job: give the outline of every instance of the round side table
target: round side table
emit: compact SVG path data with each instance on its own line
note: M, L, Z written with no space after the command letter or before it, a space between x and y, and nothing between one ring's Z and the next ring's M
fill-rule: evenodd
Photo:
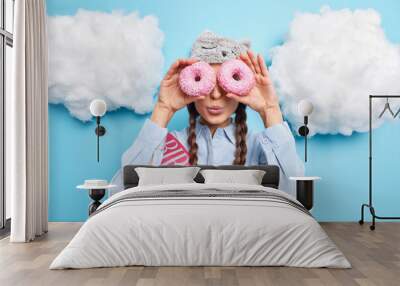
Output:
M314 181L321 179L321 177L311 176L304 176L302 177L289 177L290 180L292 180L296 181L296 199L303 204L303 205L307 210L311 210L313 207L313 199L314 185Z
M84 184L85 185L78 185L77 188L80 189L84 189L88 190L89 197L93 200L91 204L89 205L88 210L89 216L94 212L97 210L97 209L101 204L100 200L104 197L105 194L107 189L112 188L117 186L115 185L92 186L88 185Z

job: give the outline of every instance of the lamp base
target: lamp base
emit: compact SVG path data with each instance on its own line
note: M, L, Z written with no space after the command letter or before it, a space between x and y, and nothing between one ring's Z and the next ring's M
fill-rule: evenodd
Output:
M309 129L308 127L304 125L305 126L301 126L298 130L299 134L304 137L308 135L309 133Z
M104 126L100 125L98 126L97 126L95 130L95 134L99 136L104 136L106 132L106 130Z

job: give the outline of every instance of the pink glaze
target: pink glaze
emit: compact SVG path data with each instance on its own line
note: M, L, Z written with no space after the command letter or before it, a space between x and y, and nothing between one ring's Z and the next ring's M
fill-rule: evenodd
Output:
M227 92L242 96L247 95L254 86L255 84L255 80L253 72L243 61L237 59L233 59L223 63L220 68L217 76L219 85Z
M207 63L199 61L193 64L184 68L180 73L179 78L179 84L182 91L186 94L190 96L204 96L210 94L214 88L216 83L216 77L214 69Z

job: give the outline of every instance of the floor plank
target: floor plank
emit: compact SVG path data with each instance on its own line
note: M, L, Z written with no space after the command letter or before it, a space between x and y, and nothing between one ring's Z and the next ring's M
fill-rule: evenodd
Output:
M314 269L279 267L131 267L108 268L79 270L64 270L52 271L48 270L49 265L58 253L64 248L81 226L81 223L49 223L49 233L29 244L10 244L8 238L0 240L0 285L4 286L31 285L68 285L97 285L173 286L188 285L208 286L223 285L233 286L298 285L310 286L327 285L383 286L400 285L400 223L379 223L375 231L370 231L367 225L360 226L356 223L321 223L322 226L331 238L345 254L352 264L353 269Z

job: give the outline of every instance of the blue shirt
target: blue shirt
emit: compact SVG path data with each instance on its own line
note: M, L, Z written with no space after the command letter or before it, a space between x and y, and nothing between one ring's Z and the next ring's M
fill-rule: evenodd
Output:
M280 167L280 181L279 188L295 197L295 183L287 178L293 176L304 176L304 165L298 156L296 151L295 140L286 122L269 127L258 133L248 132L247 137L247 153L245 165L276 165ZM150 120L147 119L133 145L126 150L123 155L121 160L122 167L115 175L111 182L119 186L118 191L123 190L122 173L122 168L126 165L140 164L161 165L165 150L165 143L168 132L167 128L162 128ZM233 164L236 147L235 144L235 126L233 122L225 128L218 128L212 136L208 126L201 124L197 120L196 129L196 140L198 147L198 165L228 165ZM190 150L187 141L188 127L183 130L170 132L186 150Z

